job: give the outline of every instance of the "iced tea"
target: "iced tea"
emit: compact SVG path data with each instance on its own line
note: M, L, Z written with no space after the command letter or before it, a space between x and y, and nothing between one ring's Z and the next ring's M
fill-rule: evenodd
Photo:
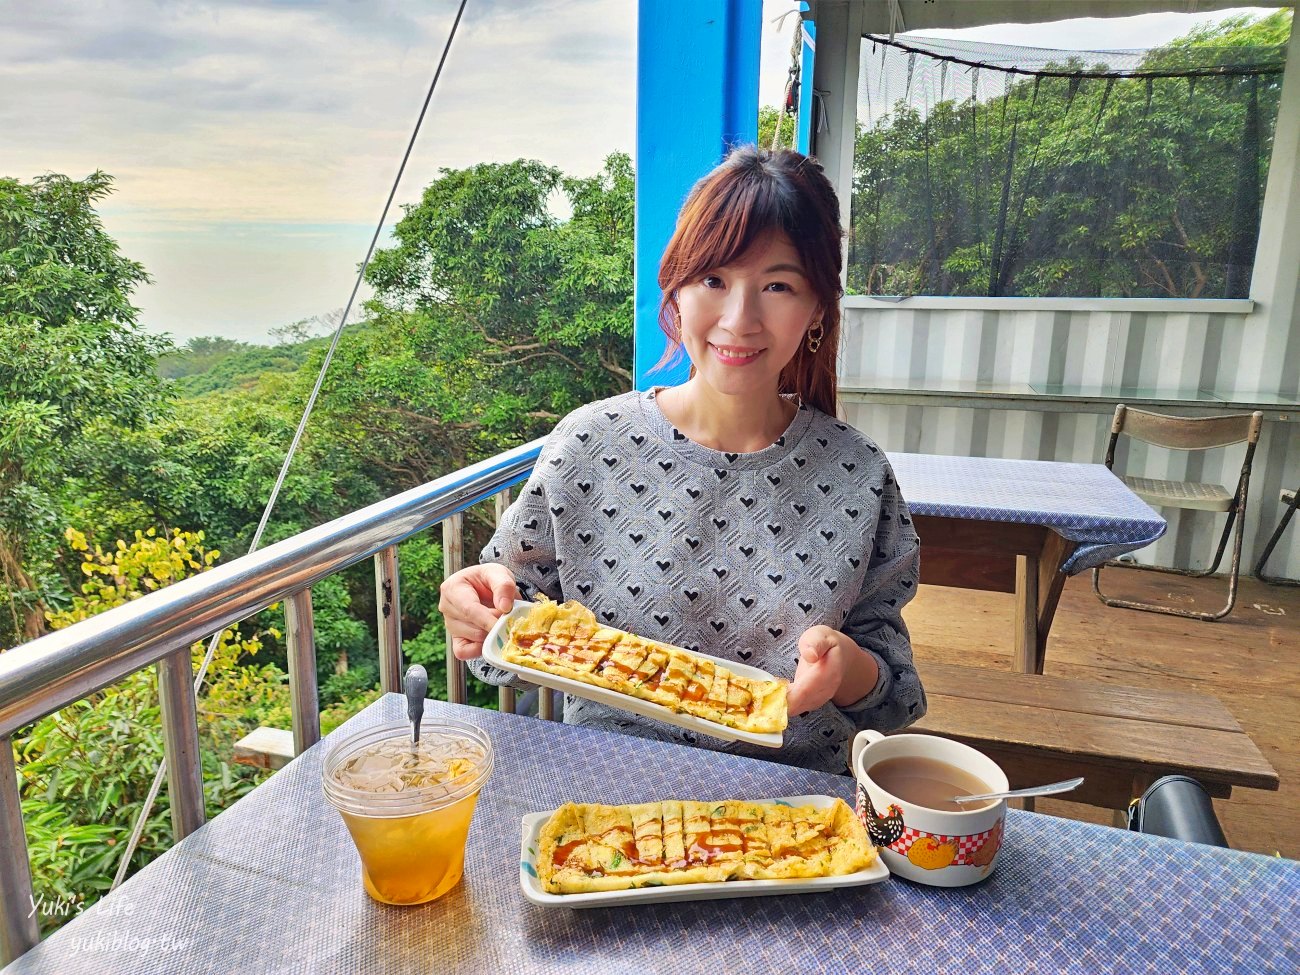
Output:
M420 745L411 744L409 725L401 721L362 732L338 746L326 760L324 772L325 794L340 812L360 855L364 886L374 899L391 904L418 904L433 900L453 888L462 876L466 841L479 790L492 769L492 748L486 733L466 723L430 720L423 721Z

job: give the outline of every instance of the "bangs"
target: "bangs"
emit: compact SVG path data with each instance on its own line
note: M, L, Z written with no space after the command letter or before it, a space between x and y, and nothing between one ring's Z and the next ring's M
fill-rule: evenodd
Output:
M776 180L764 179L762 174L737 167L721 174L710 192L695 192L687 202L669 248L671 259L660 268L660 284L692 282L712 270L735 263L765 234L774 230L784 233L798 248L797 215L799 211L795 194Z

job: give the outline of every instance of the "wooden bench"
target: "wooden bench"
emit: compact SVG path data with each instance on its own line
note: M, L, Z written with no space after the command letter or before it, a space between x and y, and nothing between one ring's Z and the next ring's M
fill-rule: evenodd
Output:
M1062 798L1123 812L1156 779L1167 774L1185 774L1201 782L1213 797L1228 798L1234 786L1278 790L1279 776L1225 706L1215 698L1194 693L1141 689L1093 682L932 663L919 668L928 699L928 714L910 729L957 739L982 751L1003 766L1014 789L1084 775L1084 785Z
M261 726L236 742L234 749L234 761L238 764L243 764L266 769L278 770L286 765L294 758L292 731Z

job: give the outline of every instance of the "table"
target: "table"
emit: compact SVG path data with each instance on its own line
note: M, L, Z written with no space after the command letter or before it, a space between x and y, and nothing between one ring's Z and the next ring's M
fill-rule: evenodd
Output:
M1167 522L1103 465L900 453L888 454L922 542L921 583L1017 594L1013 670L1042 674L1053 617L1067 577L1154 542L1164 534Z
M390 693L10 966L3 975L317 972L600 973L853 971L870 972L1232 973L1297 971L1300 961L1295 925L1278 922L1300 912L1300 864L1011 810L1000 861L990 879L972 888L944 891L897 880L835 893L582 911L547 910L524 901L517 881L521 816L576 798L619 802L671 797L710 799L828 793L850 799L853 781L846 777L431 701L431 713L472 721L489 732L497 749L494 775L477 806L462 884L439 901L411 909L374 904L362 890L357 858L338 814L324 802L319 786L320 764L330 743L359 727L404 717L404 700Z
M963 741L988 755L1006 771L1012 789L1084 775L1082 787L1061 798L1114 810L1118 822L1123 820L1131 800L1164 774L1185 774L1199 781L1213 797L1230 798L1234 786L1277 791L1279 775L1226 707L1213 696L1182 691L1129 687L931 662L921 669L930 709L911 729Z

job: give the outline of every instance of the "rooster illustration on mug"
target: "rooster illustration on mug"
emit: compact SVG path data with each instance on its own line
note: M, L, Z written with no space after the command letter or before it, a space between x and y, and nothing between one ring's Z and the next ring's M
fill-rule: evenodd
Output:
M903 835L905 827L902 810L897 804L891 804L887 807L885 816L877 813L866 790L859 785L860 799L866 810L865 824L871 839L878 846L890 846L898 841Z

